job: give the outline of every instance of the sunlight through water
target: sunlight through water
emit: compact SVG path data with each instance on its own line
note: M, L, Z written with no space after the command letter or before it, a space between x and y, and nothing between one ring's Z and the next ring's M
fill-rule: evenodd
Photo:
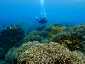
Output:
M45 0L40 0L41 12L40 13L41 17L47 17L46 12L45 4Z

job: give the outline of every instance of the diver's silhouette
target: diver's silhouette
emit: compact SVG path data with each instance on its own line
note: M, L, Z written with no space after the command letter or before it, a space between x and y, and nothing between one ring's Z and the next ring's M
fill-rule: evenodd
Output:
M38 31L42 31L44 29L46 29L44 28L48 25L47 24L48 21L46 17L40 17L37 19L36 20L39 24L39 26L37 28Z
M41 17L37 19L35 20L37 20L39 24L46 24L48 22L46 17Z

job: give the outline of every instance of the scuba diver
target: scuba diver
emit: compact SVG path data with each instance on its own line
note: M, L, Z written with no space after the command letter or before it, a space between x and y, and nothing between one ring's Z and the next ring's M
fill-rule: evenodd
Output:
M46 24L48 22L46 17L39 17L41 18L37 18L36 21L40 24Z
M42 30L47 26L48 21L46 17L41 17L39 18L38 18L35 20L39 23L38 24L37 30L41 31Z

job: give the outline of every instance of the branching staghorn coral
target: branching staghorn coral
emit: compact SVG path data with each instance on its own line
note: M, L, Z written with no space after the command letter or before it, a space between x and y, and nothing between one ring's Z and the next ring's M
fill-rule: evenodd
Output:
M76 33L77 33L77 35L81 37L80 40L81 40L80 45L80 51L84 53L85 55L85 25L81 25L73 27L73 30L72 31Z
M64 26L60 26L56 24L52 24L54 25L49 26L51 25L48 26L47 30L49 30L48 35L48 37L52 37L55 33L56 34L60 32L63 32L65 28Z
M51 38L51 41L61 43L59 44L64 44L66 46L71 50L79 50L83 52L85 52L84 47L85 49L85 25L81 25L77 26L74 26L69 29L69 31L65 31L54 35L55 36Z
M40 32L36 31L33 31L31 32L24 38L25 42L30 41L41 41Z
M25 42L32 41L47 42L51 41L50 40L53 36L54 35L60 32L64 31L64 27L63 26L59 26L56 24L52 24L54 25L49 25L44 28L43 30L39 31L40 30L35 30L33 31L28 33L28 34L24 39Z
M28 33L28 35L26 35L26 36L23 40L23 42L34 41L38 41L42 43L42 41L46 41L48 37L48 32L43 30L44 31L33 31Z
M33 45L30 46L29 43L35 43L33 42L29 42L25 44L24 44L19 48L17 54L18 52L17 59L18 63L16 64L85 64L85 59L82 54L81 56L80 54L76 52L72 52L68 50L68 49L61 45L57 43L51 42L48 44L42 44L38 43L38 42Z
M52 39L53 42L58 42L58 43L66 45L70 50L75 50L79 48L81 40L80 38L82 37L79 36L75 34L77 33L67 32L61 32L63 33L56 34Z

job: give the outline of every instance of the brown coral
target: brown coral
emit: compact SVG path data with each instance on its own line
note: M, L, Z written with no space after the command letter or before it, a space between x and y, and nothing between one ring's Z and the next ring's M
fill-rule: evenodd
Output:
M58 43L66 45L70 50L75 50L79 48L81 40L81 37L77 35L75 34L77 33L69 32L61 32L63 33L59 33L52 38L53 43L54 42L58 42Z
M47 28L51 31L48 32L48 36L51 37L55 34L60 33L58 32L63 32L65 28L63 27L65 26L59 26L56 24L54 24L50 26Z
M85 60L81 55L76 52L72 52L68 50L68 49L61 45L60 44L51 42L52 43L46 44L42 44L36 43L38 44L33 45L30 47L26 45L25 44L22 48L22 45L19 49L18 54L17 60L18 58L18 64L85 64ZM21 53L20 51L21 49Z

